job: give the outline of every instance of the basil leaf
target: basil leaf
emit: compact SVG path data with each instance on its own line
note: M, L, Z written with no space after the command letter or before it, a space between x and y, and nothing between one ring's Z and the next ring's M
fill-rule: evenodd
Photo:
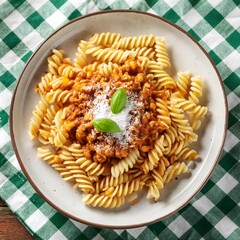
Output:
M108 133L112 133L121 132L121 130L117 123L110 119L106 118L97 118L99 119L94 119L93 122L94 127L99 131Z
M111 111L115 114L120 113L125 106L127 99L127 97L126 92L124 88L121 88L117 90L113 95L111 99L110 105Z

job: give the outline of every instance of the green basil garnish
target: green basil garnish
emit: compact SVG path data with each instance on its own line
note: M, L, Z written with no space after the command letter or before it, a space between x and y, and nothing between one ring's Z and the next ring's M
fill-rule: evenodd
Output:
M114 133L121 132L121 130L117 123L110 119L106 118L97 118L99 119L94 119L93 122L94 127L99 131L102 132L110 133Z
M113 95L111 99L110 105L111 111L115 114L120 113L125 106L127 100L127 96L126 92L124 88L121 88L117 90Z

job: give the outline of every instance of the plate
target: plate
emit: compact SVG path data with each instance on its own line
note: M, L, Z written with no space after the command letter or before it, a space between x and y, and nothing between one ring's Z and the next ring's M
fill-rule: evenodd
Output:
M119 228L132 228L147 225L168 216L181 208L204 186L217 163L223 147L227 125L227 109L226 98L218 71L205 51L196 41L179 27L159 17L148 13L122 10L93 13L76 19L68 23L56 31L44 41L31 57L22 72L16 87L12 100L10 118L11 136L14 149L22 170L33 187L50 205L65 215L80 222L100 227ZM73 58L80 39L87 39L95 32L117 32L127 36L151 34L165 36L172 64L171 75L175 76L177 72L189 70L193 75L201 75L204 79L204 97L201 104L208 106L209 112L199 132L199 139L194 148L199 151L200 160L193 163L191 173L167 185L162 193L160 201L155 203L148 200L143 196L135 206L122 208L117 210L108 210L100 208L93 208L86 206L82 203L82 196L80 192L73 189L70 183L63 181L59 175L42 160L36 157L36 144L28 138L29 123L35 106L39 100L39 96L34 92L34 88L47 68L46 58L51 54L51 48L63 49L68 56Z

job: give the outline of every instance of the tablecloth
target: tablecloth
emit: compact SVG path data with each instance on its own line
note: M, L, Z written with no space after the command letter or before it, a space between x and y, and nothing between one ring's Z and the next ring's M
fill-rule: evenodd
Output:
M13 212L33 235L37 239L127 239L141 239L145 240L164 239L240 239L240 193L239 189L240 169L239 161L240 155L240 34L240 0L167 0L163 1L151 0L103 0L99 1L83 0L42 0L38 1L34 0L0 0L0 129L0 196L8 205ZM222 78L227 96L229 112L229 120L226 140L220 160L210 179L201 191L181 210L163 220L149 226L126 230L116 230L96 228L76 222L59 213L44 201L34 190L24 176L15 157L11 143L9 125L9 111L12 94L18 78L27 60L42 41L60 26L77 17L101 10L110 10L113 9L131 9L149 12L163 17L175 23L193 36L206 50L216 65Z

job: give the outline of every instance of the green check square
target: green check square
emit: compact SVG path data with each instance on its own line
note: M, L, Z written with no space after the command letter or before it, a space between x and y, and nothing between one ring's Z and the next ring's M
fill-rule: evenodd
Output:
M18 172L9 179L12 183L13 184L19 189L20 188L27 182L26 178L24 177L22 173Z
M201 39L196 32L192 29L191 28L188 32L195 40L200 41Z
M21 4L22 4L26 1L24 0L8 0L8 3L9 1L16 10Z
M40 208L45 202L40 196L35 193L28 199L38 208Z
M2 84L6 87L9 87L14 81L15 83L16 78L8 71L7 71L1 76L1 80Z
M29 59L33 52L31 51L28 52L21 58L23 62L25 62L26 63L28 59Z
M205 17L205 19L213 28L217 26L224 18L216 9L214 9L208 13Z
M13 32L10 32L3 40L4 43L11 49L13 48L21 42L20 38Z
M201 0L189 0L189 1L193 7L197 5Z
M27 20L31 25L32 27L36 29L44 20L44 19L38 12L34 12L34 13L30 15L27 19Z
M235 88L239 86L240 86L240 81L239 76L235 75L237 74L233 72L224 80L224 84L231 90L234 91Z
M81 16L81 13L76 9L69 15L68 19L71 20Z
M214 61L215 65L219 64L222 60L221 61L221 57L220 59L219 57L216 53L215 51L211 50L210 52L209 50L209 54L212 60Z
M146 2L149 6L150 7L152 8L158 1L159 0L146 0Z
M67 1L63 0L50 0L53 5L57 8L59 8Z
M216 206L225 214L226 214L232 210L236 205L236 204L230 197L226 195Z
M175 23L180 19L180 16L172 9L170 9L170 10L166 12L163 16L165 18Z
M230 154L229 153L225 153L227 154L221 159L219 163L221 167L223 167L226 171L230 171L235 164L237 164L238 161Z
M234 124L238 122L238 120L232 113L231 115L231 111L228 116L228 129L230 129Z
M7 158L0 152L0 167L1 167L7 162Z
M197 223L193 225L193 228L197 230L200 235L203 236L214 227L212 225L205 217L202 217Z
M0 127L2 127L6 124L7 124L9 117L7 113L3 110L1 111L0 112Z
M78 239L81 240L90 240L90 238L89 238L82 232L80 232L76 237L75 239L78 240ZM121 240L123 239L121 238L120 238ZM115 238L114 240L116 240Z
M205 194L212 189L215 184L213 183L211 179L209 179L206 185L202 188L201 193Z
M155 234L158 235L166 228L166 225L162 222L158 222L153 224L152 224L147 227Z
M230 34L226 39L229 44L236 49L240 46L240 32L236 30Z
M59 230L68 220L68 218L64 216L57 212L50 218L50 220Z

